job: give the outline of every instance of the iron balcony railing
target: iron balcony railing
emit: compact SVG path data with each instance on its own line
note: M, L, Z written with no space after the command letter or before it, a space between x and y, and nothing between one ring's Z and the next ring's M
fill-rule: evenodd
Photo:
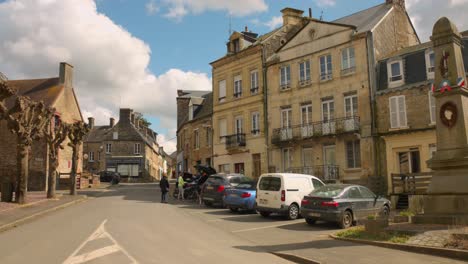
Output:
M312 175L317 177L324 181L335 181L339 180L339 166L335 165L319 165L315 166L293 167L286 170L286 172L292 173L296 173Z
M246 146L246 137L244 133L240 134L237 134L224 136L225 139L226 149L231 149L235 148L244 147Z
M326 121L321 121L307 124L303 124L289 127L285 128L278 128L273 130L272 141L273 144L297 140L309 139L308 138L325 136L341 134L345 133L356 132L360 130L360 120L358 116L352 116L354 117L349 117L337 119L333 119Z

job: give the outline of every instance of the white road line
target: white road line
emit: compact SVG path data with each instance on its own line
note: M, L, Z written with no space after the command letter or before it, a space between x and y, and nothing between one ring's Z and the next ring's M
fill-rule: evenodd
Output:
M278 227L283 226L289 225L297 223L299 223L299 221L293 221L295 222L290 222L286 223L273 225L267 226L265 226L254 228L245 229L232 231L232 233L237 233L251 231L265 229Z
M120 248L116 245L111 245L113 246L108 246L97 250L77 256L72 257L67 263L75 263L73 264L83 263L100 257L114 253L120 251Z

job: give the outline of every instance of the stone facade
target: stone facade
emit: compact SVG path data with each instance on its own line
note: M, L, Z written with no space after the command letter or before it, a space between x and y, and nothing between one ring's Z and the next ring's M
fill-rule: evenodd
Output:
M73 66L66 63L60 63L59 77L55 78L24 80L12 80L8 83L18 90L18 94L29 97L33 100L38 101L42 101L47 105L56 109L55 116L51 123L51 129L53 129L54 123L59 120L69 124L82 120L81 112L73 87ZM28 190L46 190L49 165L48 154L48 147L44 139L33 143L29 164L29 173ZM17 172L16 163L16 136L8 131L5 121L0 121L0 175L4 180L9 179L13 181ZM64 149L59 151L59 165L58 169L61 177L68 178L71 170L72 149L67 146L68 138L63 143ZM82 170L82 147L78 155L79 159L78 164L78 175Z

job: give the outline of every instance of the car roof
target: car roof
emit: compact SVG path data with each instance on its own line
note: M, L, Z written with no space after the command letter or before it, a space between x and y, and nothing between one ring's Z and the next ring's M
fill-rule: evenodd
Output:
M208 177L230 177L234 176L241 177L246 177L246 176L242 174L231 173L225 174L227 173L219 173L211 175Z
M355 187L363 187L368 188L365 186L354 184L328 184L325 186L334 187L346 188Z
M305 176L310 178L314 178L319 180L322 181L321 179L315 176L307 174L288 173L287 173L265 173L267 174L263 174L259 177L268 176L277 176L286 177L301 176Z

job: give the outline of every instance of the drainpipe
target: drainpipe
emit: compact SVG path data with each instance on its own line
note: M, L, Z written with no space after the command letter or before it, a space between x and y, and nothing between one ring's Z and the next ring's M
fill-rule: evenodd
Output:
M264 124L264 128L265 140L266 150L267 172L269 171L270 165L270 158L269 137L268 115L268 99L267 78L267 68L265 54L265 50L263 44L261 44L261 56L262 64L263 86L263 102Z

